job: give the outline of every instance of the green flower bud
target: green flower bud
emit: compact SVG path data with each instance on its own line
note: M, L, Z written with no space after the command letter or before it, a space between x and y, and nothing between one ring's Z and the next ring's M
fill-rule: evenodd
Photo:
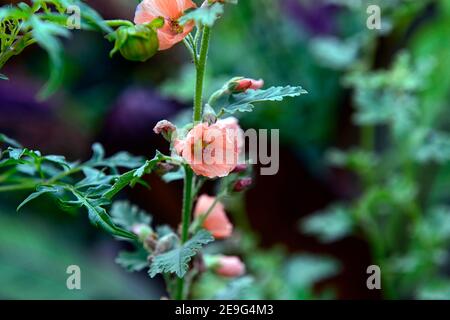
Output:
M152 23L147 25L122 26L114 32L107 36L110 41L115 41L115 45L113 49L110 53L111 58L119 50L123 57L129 60L143 62L149 59L156 54L159 48L159 43L156 28Z

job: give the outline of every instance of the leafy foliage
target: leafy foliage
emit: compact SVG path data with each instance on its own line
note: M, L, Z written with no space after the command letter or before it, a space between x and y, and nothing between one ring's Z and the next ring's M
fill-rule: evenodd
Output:
M137 238L134 234L117 226L107 213L105 207L109 205L112 197L131 183L137 183L144 174L149 173L159 160L161 155L144 163L142 158L133 156L125 152L121 152L109 157L105 157L105 152L101 144L94 144L92 158L83 163L70 163L64 157L55 155L43 156L40 152L18 147L9 147L1 152L0 167L6 179L0 186L0 191L6 191L36 189L17 207L20 209L31 201L45 194L50 194L58 199L59 204L65 209L84 207L88 212L90 221L95 225L102 228L112 234L120 237L132 239ZM136 218L145 223L150 222L143 215L131 209ZM118 214L115 219L120 226L127 227L130 220L120 219ZM12 145L19 146L14 140L2 135L1 140L5 143ZM127 174L119 174L120 168L133 169ZM114 212L120 212L120 209L127 209L124 204L119 204ZM7 178L14 173L14 179Z
M31 6L23 2L15 6L3 6L0 10L0 70L10 58L21 53L27 47L36 43L47 51L50 59L51 67L50 78L47 83L41 91L39 97L45 98L54 93L62 80L63 73L62 43L60 37L69 37L68 25L70 21L73 8L78 8L81 15L80 26L85 29L96 30L108 33L112 31L97 12L82 2L77 0L34 0ZM1 75L2 80L8 79L5 75Z
M111 212L112 219L115 224L124 228L127 230L131 230L133 226L141 224L150 225L152 220L152 218L149 214L144 211L139 209L137 206L133 205L126 201L115 201L112 207Z
M293 285L299 288L311 288L311 286L318 282L333 276L337 274L341 266L333 259L326 257L309 255L305 254L306 255L299 255L292 258L286 266L285 271L289 282Z
M301 225L301 230L306 234L317 236L322 242L333 242L343 238L351 233L353 228L353 223L351 215L349 211L342 207L334 207L319 213L317 213L312 216L305 219Z
M353 118L354 122L361 130L361 143L347 151L333 150L327 154L332 165L349 170L357 174L359 181L355 186L356 192L341 206L334 206L307 219L302 224L302 231L316 236L323 242L337 241L351 232L365 237L370 245L376 265L392 271L383 278L384 291L387 298L409 297L413 291L419 298L442 297L437 293L439 274L438 267L446 261L444 253L449 246L448 195L445 185L438 183L448 179L449 139L446 107L449 87L449 78L436 71L438 67L449 69L447 65L437 57L447 56L449 51L438 46L438 38L427 41L431 34L426 31L421 37L421 42L415 50L398 52L389 68L372 70L370 51L376 40L370 35L359 35L342 41L337 45L354 43L359 38L358 48L360 56L342 63L340 67L345 69L344 83L354 90L353 100L356 112ZM440 30L448 16L446 11L433 27ZM421 8L420 4L409 7L410 13Z
M188 12L180 18L180 24L184 25L190 21L194 21L199 24L208 26L212 27L216 21L220 16L223 13L224 7L221 3L215 3L214 4L194 9Z
M225 88L220 91L213 96L209 103L218 114L226 113L231 114L238 112L250 112L254 109L254 104L259 102L276 101L281 101L287 97L296 97L308 93L301 87L295 87L287 86L285 87L273 87L263 90L250 90L240 93L233 93Z
M205 245L213 241L214 239L210 233L204 230L200 230L189 240L175 249L172 250L154 257L148 274L152 277L159 273L174 273L181 278L185 275L188 269L188 264L192 257Z
M142 248L141 248L133 252L120 252L118 256L115 261L118 264L128 271L131 272L136 272L144 270L149 265L148 256L148 252Z

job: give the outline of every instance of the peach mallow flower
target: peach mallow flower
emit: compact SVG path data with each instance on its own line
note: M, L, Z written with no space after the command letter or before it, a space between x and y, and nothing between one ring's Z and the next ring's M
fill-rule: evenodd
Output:
M218 257L218 259L217 266L215 270L216 273L225 277L237 277L241 276L245 273L246 267L245 269L245 264L241 261L239 257L235 256L226 256L222 255Z
M198 200L195 207L194 214L195 218L201 218L203 215L208 214L203 223L202 227L209 231L217 239L222 239L227 238L231 236L233 230L233 226L230 222L225 212L224 206L221 202L217 201L215 197L211 197L207 195L201 195Z
M159 50L165 50L182 41L192 30L195 25L196 24L192 21L182 26L177 20L183 15L185 11L192 8L196 8L196 4L191 0L143 0L137 7L134 20L135 24L144 24L152 22L155 18L163 17L165 21L164 26L157 31L159 43Z
M189 132L185 138L181 140L175 140L174 147L177 153L182 156L191 167L196 174L210 178L221 177L226 176L235 169L239 162L239 157L243 149L244 142L243 133L239 126L236 118L231 117L226 119L220 120L213 124L201 123L195 126Z

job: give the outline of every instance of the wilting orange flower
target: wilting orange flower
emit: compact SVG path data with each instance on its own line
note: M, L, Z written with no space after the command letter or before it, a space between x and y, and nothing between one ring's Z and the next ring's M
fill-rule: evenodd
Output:
M261 89L264 85L264 81L261 79L257 80L248 78L241 78L243 79L238 79L236 82L236 86L234 87L234 91L239 92L244 92L250 89L256 90Z
M196 174L212 178L226 176L235 169L239 161L239 156L243 148L244 140L242 131L239 126L236 118L231 117L226 119L217 121L215 124L202 123L195 126L187 135L185 139L175 141L174 146L178 154L182 156L191 167Z
M222 239L227 238L232 235L233 227L228 218L225 212L224 207L222 203L218 201L214 206L209 214L206 218L202 226L207 230L217 239ZM215 197L211 197L207 195L201 195L198 200L194 212L194 216L198 218L207 213L215 201Z
M165 50L182 41L192 30L195 24L194 22L189 22L183 26L179 24L178 20L186 10L196 7L196 4L191 0L143 0L137 7L134 20L135 24L145 24L150 22L159 17L163 17L165 21L164 26L157 30L159 42L159 50Z
M237 277L242 276L245 272L245 264L241 261L239 257L235 256L220 256L218 260L218 266L216 270L215 270L217 274L227 277Z

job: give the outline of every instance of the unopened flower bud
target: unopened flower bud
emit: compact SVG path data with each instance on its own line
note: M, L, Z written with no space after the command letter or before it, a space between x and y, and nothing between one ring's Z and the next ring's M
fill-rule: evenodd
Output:
M164 236L158 240L156 245L155 252L154 252L156 255L159 254L166 252L172 249L174 246L177 239L176 235L172 233Z
M264 81L261 79L257 80L248 78L237 78L230 81L229 86L229 90L234 93L239 93L244 92L250 89L255 90L261 89L264 85Z
M161 162L157 164L156 169L156 173L160 176L161 176L167 173L175 171L178 167L177 166L170 163L165 162Z
M112 56L119 50L123 57L129 60L143 62L151 58L158 51L159 43L156 31L152 27L145 25L135 25L133 26L123 26L119 28L112 34L108 35L108 39L111 41L115 41L115 45L110 54Z
M208 104L206 104L204 108L203 115L203 122L205 122L211 125L212 124L214 124L217 120L217 116L213 108Z
M148 237L152 235L153 231L150 226L149 226L145 224L137 224L132 226L132 232L138 236L138 237L141 241L145 241Z
M246 171L248 167L246 164L238 164L232 172L233 173L241 173Z
M248 187L252 185L252 178L248 177L244 178L237 180L233 188L233 191L237 192L241 192L248 188Z
M169 141L171 140L172 134L172 133L176 131L176 126L174 125L170 122L166 120L160 120L156 125L153 130L155 133L156 134L162 134L165 139Z
M244 274L246 269L244 264L238 256L233 256L215 255L217 256L205 256L205 263L207 268L211 269L218 274L225 277L238 277Z

